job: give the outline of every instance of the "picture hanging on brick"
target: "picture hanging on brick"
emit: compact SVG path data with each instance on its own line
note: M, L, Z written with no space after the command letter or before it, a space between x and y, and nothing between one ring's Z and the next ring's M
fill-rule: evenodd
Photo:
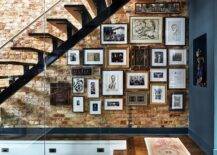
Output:
M111 99L105 99L104 102L104 106L105 110L123 110L123 99L121 98L115 98Z
M150 81L153 82L167 82L167 69L156 68L152 68L151 70L150 68Z
M90 101L89 105L90 107L90 114L95 115L100 115L101 113L101 101L99 100L95 100L97 101Z
M162 104L166 104L166 97L167 97L166 93L167 89L166 90L167 86L166 84L151 84L151 90L150 97L151 99L150 104L156 104L160 105Z
M174 93L171 95L170 110L173 111L184 111L184 93Z
M185 49L169 49L169 64L170 66L181 65L186 65L187 63L187 50Z
M130 105L135 106L147 106L148 102L148 92L144 91L146 92L127 92L126 95L127 101L127 105L132 106Z
M104 50L102 49L84 49L84 64L87 65L102 65L104 61Z
M73 112L84 112L84 98L82 97L73 97Z
M80 65L80 54L79 50L69 50L68 53L68 64L71 65Z
M77 94L81 93L84 93L84 86L85 88L84 83L84 78L74 78L72 79L73 83L73 93L79 93Z
M87 97L90 98L98 98L99 96L99 80L97 79L88 79L87 82Z
M144 67L146 68L150 66L150 55L149 48L144 46L132 46L131 51L131 67Z
M164 67L168 66L167 65L167 49L152 49L152 50L151 54L152 52L151 61L152 59L151 63L151 66L156 67L161 67L159 66Z
M182 68L179 68L175 69L169 69L169 89L186 89L186 69Z

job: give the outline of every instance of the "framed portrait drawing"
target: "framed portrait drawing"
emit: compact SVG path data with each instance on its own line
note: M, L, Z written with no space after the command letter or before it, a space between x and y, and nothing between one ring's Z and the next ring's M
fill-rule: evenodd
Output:
M127 24L102 24L101 27L101 44L127 44L128 39L127 36Z
M149 87L149 73L147 72L127 72L126 77L126 88L129 89L148 89Z
M115 98L111 99L105 99L104 102L104 106L105 110L123 110L123 99L121 98Z
M84 112L84 98L82 97L73 97L73 112Z
M68 65L80 65L80 51L78 50L69 50L67 55L68 57Z
M151 87L150 94L151 102L149 103L154 104L166 104L166 97L167 97L166 93L167 89L167 85L165 84L152 84Z
M169 69L169 89L186 89L186 69L182 69L178 68L180 69Z
M90 110L90 114L93 115L100 115L101 113L101 101L99 100L95 101L91 101L89 102Z
M87 65L101 65L103 64L104 56L104 49L84 49L84 64Z
M85 87L84 82L84 78L72 78L72 86L73 84L72 89L74 94L75 93L79 94L84 93L84 89Z
M185 32L186 34L185 21L186 19L183 17L170 17L165 19L166 23L165 30L166 28L165 33L165 44L168 45L185 45Z
M126 96L127 100L127 105L132 106L147 106L148 102L148 92L127 92Z
M88 79L87 82L87 97L90 98L99 98L99 79Z
M103 95L107 96L108 95L123 95L123 71L103 71Z
M153 82L167 82L167 69L153 68L151 69L150 70L150 81Z
M149 62L150 57L150 53L149 55L150 51L149 48L145 46L133 46L131 49L131 66L133 67L137 67L141 68L144 67L146 68L150 66L150 60Z
M151 54L152 52L151 61L151 66L156 67L166 67L167 65L167 49L152 49L152 50Z
M170 111L184 111L184 94L182 93L173 93L171 96Z
M169 49L169 65L173 66L178 65L187 65L187 49Z
M162 21L163 21L162 17L130 17L130 42L133 43L162 43Z

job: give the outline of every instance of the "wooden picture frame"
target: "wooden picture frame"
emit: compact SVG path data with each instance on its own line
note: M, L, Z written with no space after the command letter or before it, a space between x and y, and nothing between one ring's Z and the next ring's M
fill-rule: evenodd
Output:
M131 54L131 67L134 68L148 68L150 65L150 49L148 47L144 46L132 46L131 49L130 53L131 52L130 56Z
M169 81L168 85L169 89L186 89L187 87L186 73L186 69L184 68L170 68L169 71Z
M159 48L155 48L157 49L152 49L151 52L151 66L154 67L166 67L167 65L167 49Z
M104 61L104 49L102 48L85 48L84 51L84 65L103 65Z
M87 82L87 97L90 98L99 98L99 79L88 79Z
M144 92L127 92L126 95L127 105L130 106L147 106L148 104L148 92L146 91Z
M101 101L99 100L94 100L96 101L91 101L89 102L90 114L93 115L100 115L101 113Z
M111 98L107 99L104 99L104 109L106 110L110 110L114 111L123 110L123 98Z
M150 95L150 104L161 105L165 105L167 102L167 85L165 84L161 84L157 83L159 84L151 84Z
M78 112L84 112L84 97L73 97L73 112L77 113Z
M85 89L85 79L82 77L83 78L79 77L73 77L72 80L72 92L76 94L80 94L84 93Z

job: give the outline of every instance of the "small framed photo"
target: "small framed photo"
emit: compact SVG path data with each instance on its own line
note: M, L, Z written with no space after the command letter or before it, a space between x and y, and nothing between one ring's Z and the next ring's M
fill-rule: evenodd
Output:
M165 19L166 20L165 37L165 44L168 45L185 45L185 36L186 38L185 33L186 33L185 26L185 18L183 17L170 17Z
M152 59L151 57L152 61L151 64L154 68L155 66L158 67L163 67L167 66L167 49L152 49Z
M150 70L150 81L153 82L167 82L167 69L157 69L153 68L151 69Z
M127 105L132 106L147 106L148 102L148 93L146 92L127 92L126 97L127 95Z
M121 98L115 98L113 99L105 99L104 102L105 110L123 110L123 99Z
M169 65L187 65L187 50L185 49L169 49Z
M102 24L101 27L101 44L127 44L127 24Z
M123 71L103 71L103 95L107 96L108 95L123 95Z
M133 43L162 43L162 25L163 18L161 17L130 17L130 42Z
M150 51L149 48L145 46L133 46L131 49L131 66L133 67L137 67L141 68L142 67L146 68L150 66L150 53L149 55Z
M73 97L73 112L84 112L84 98L82 97Z
M104 54L104 50L102 49L84 49L84 64L87 65L101 65L103 64Z
M166 104L166 100L167 94L166 96L167 89L167 85L165 84L152 84L151 87L151 95L150 93L151 102L149 103L154 104L161 104L159 105L163 104Z
M85 89L84 82L84 78L73 78L72 81L72 86L73 84L72 90L73 88L73 93L75 93L79 94L84 93L84 87Z
M186 69L169 69L169 89L186 89Z
M80 65L80 51L78 50L69 50L68 53L67 57L68 55L68 64L71 65Z
M99 79L88 79L87 82L87 97L90 98L99 98Z
M97 101L90 101L89 105L90 107L90 114L93 115L100 115L101 113L101 101L99 100Z
M129 89L148 89L149 87L149 73L147 72L128 72L126 76L126 88Z
M184 111L184 94L182 93L173 93L171 96L170 111Z

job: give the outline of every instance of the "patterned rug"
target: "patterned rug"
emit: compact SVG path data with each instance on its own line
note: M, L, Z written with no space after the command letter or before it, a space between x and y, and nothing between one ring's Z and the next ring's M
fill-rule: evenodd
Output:
M145 142L148 150L148 155L190 155L190 153L183 144L179 138L145 138Z

